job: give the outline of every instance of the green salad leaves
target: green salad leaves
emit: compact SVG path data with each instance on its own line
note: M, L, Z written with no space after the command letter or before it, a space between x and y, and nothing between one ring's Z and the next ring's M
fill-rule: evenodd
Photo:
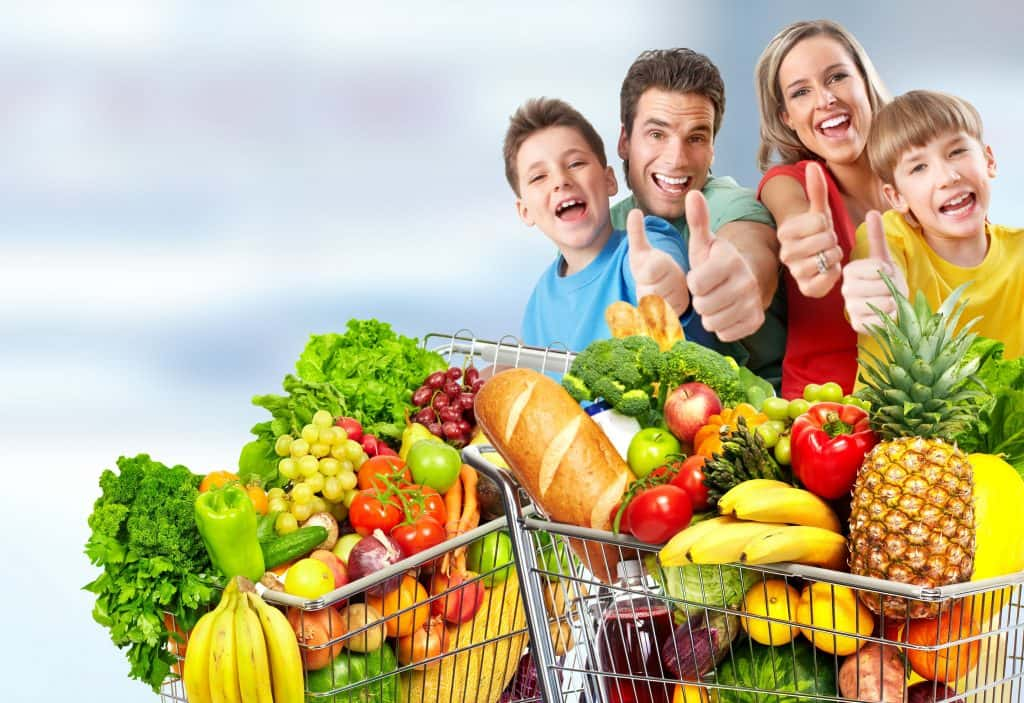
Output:
M188 631L216 596L211 575L213 570L194 521L193 508L201 478L182 466L168 467L143 454L132 458L121 457L117 462L119 474L107 468L98 480L102 491L87 522L92 531L84 549L92 564L103 568L103 574L83 588L97 595L92 618L110 630L111 639L118 648L127 648L131 678L142 680L158 692L176 659L167 648L169 634L163 613L172 613L179 627Z
M280 484L276 467L279 458L274 455L273 445L277 436L287 433L297 436L318 409L324 409L336 416L351 416L362 424L365 432L387 440L398 441L406 425L406 414L412 410L411 395L430 373L448 368L442 355L423 349L416 339L398 335L389 324L374 319L364 320L353 319L348 321L345 334L334 333L312 336L296 364L296 375L286 375L283 386L286 395L261 395L253 398L253 403L268 410L273 419L254 425L251 432L258 437L243 449L239 464L239 474L244 483L250 477L260 478L266 488Z
M985 388L977 413L978 421L955 438L958 445L966 452L976 452L1000 455L1024 477L1024 357L1008 360L1003 358L1004 346L1002 342L978 336L968 351L965 362L977 357L981 357L981 363L975 376Z

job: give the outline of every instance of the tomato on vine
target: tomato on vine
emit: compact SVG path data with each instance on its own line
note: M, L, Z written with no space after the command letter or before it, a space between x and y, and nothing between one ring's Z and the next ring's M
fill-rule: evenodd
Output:
M432 517L424 514L396 525L391 529L390 536L400 545L407 555L415 554L442 543L448 537L444 526Z
M387 499L382 499L379 493L372 489L358 491L349 508L348 519L357 533L365 537L372 533L376 528L388 533L403 520L403 510Z
M690 498L682 488L671 484L666 484L640 491L628 503L625 510L625 519L629 526L631 532L638 540L651 544L661 544L689 525L692 518L692 510Z

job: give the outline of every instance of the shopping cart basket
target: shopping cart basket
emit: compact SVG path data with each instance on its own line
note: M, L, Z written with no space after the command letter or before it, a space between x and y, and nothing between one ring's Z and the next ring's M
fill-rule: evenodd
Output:
M510 473L484 460L479 447L466 447L463 459L502 486L532 634L539 686L546 701L778 703L805 701L906 701L910 690L914 702L1019 703L1024 700L1024 573L939 588L922 588L796 564L749 566L737 564L660 568L656 558L658 548L623 536L549 521L517 508L517 487ZM939 617L929 621L875 617L863 601L878 596L937 604ZM572 656L558 656L545 622L568 617L578 644ZM783 611L743 611L743 594L754 600L779 591L793 595L782 597ZM597 580L592 573L616 573L615 563L629 563L633 578L610 585ZM568 613L551 603L571 603ZM589 562L588 558L605 559L600 566ZM766 642L757 643L748 630Z
M520 702L541 700L532 679L531 658L524 657L528 644L526 613L513 560L495 556L469 581L429 593L432 576L440 562L477 550L500 555L500 550L489 551L500 533L508 534L505 516L489 520L475 529L314 600L305 600L277 591L258 588L266 601L289 611L301 629L324 626L329 636L317 645L299 641L303 659L312 663L344 659L350 643L376 637L383 628L388 646L395 650L395 633L420 628L431 616L433 608L471 599L482 585L485 599L472 620L446 626L444 645L431 655L431 629L422 642L428 656L410 664L347 680L339 676L339 668L331 665L305 673L306 700L333 703L366 702L453 703ZM426 348L440 353L451 366L525 367L564 374L573 357L566 351L535 349L521 346L516 339L493 342L476 340L470 332L460 332L453 335L429 334L424 341ZM383 583L400 578L408 587L383 600L383 619L372 622L346 620L346 605L368 602ZM176 677L167 681L160 692L162 701L187 701L182 681ZM187 636L184 646L173 645L180 658L187 647Z

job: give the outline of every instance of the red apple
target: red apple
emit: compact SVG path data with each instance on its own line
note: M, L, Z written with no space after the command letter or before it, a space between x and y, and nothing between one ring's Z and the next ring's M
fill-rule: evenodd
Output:
M309 557L321 561L329 567L334 577L334 588L340 588L348 583L348 579L346 566L337 555L330 551L324 549L320 549L312 552Z
M442 617L445 621L455 624L468 622L473 618L482 605L485 593L483 584L478 580L473 580L477 574L470 572L462 574L452 574L448 576L437 572L431 580L430 591L431 596L442 596L431 601L431 611L433 615Z
M722 404L714 390L705 384L698 382L689 382L676 387L667 397L664 408L665 423L674 436L684 442L691 443L698 430L705 425L711 416L721 412Z

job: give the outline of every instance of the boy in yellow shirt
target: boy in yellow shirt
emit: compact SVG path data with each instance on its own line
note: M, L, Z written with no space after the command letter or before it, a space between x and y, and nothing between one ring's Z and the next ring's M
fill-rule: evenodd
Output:
M895 304L878 271L885 271L904 294L922 290L933 310L959 285L971 281L962 298L968 302L960 324L981 316L973 331L1004 343L1006 359L1024 355L1024 229L989 224L990 181L997 174L993 150L982 141L982 120L974 107L960 98L932 91L911 91L889 102L875 116L866 147L872 168L883 182L883 190L893 209L881 216L872 210L859 228L850 263L844 268L842 289L847 314L859 337L859 344L877 355L880 351L866 331L880 320L868 304L895 315Z

